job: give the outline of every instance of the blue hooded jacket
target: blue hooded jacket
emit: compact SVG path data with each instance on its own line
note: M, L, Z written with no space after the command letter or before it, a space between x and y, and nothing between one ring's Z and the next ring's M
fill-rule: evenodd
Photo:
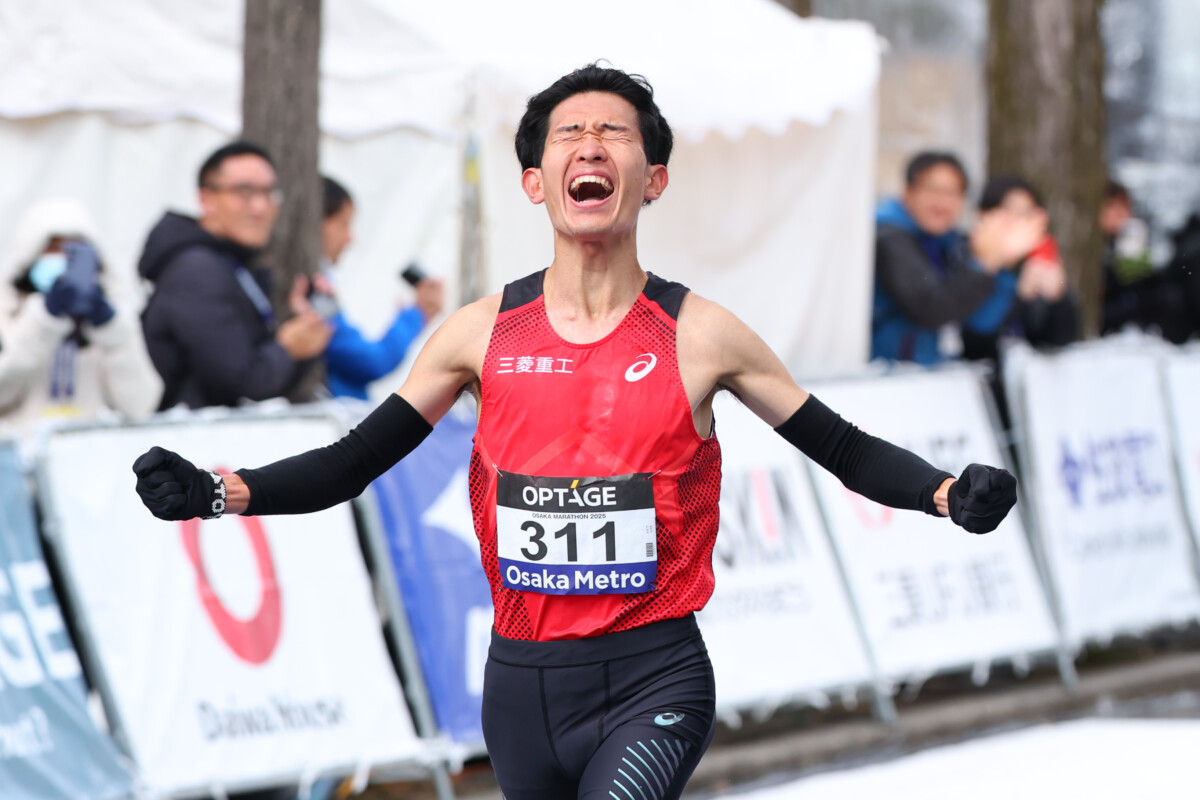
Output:
M388 374L402 362L409 347L419 334L425 323L424 313L416 305L399 312L388 329L378 341L370 341L340 312L332 319L335 329L325 353L327 384L333 396L367 399L367 384Z
M906 360L925 365L932 365L944 360L938 346L938 329L920 326L908 317L895 300L875 281L873 306L871 357L892 360ZM921 230L898 198L882 199L876 210L876 228L890 226L911 233L928 259L931 272L939 278L944 278L955 264L959 268L979 269L968 255L966 238L957 230L938 236L929 235ZM1017 275L1011 270L1003 270L995 277L992 292L962 323L963 327L977 333L988 334L997 332L1008 317L1015 303Z

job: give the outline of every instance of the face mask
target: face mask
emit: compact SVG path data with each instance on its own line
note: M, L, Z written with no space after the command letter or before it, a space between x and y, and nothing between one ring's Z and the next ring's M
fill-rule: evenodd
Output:
M46 293L63 273L67 265L67 256L62 253L49 253L41 256L32 266L29 273L29 280L39 292Z

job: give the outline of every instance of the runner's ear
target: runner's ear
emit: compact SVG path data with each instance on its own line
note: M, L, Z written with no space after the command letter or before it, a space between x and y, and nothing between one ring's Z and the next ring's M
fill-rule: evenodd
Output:
M541 172L540 168L530 168L525 170L522 176L522 187L530 201L535 204L542 204L545 200L545 195Z
M644 200L648 202L659 199L667 187L669 179L667 168L665 165L648 165L646 173L646 187L644 193Z

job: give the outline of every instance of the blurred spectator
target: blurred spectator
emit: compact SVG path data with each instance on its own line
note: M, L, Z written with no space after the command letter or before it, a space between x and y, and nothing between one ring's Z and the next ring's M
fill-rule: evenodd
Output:
M259 252L268 244L281 201L270 156L259 146L239 140L216 150L202 165L198 178L201 217L197 219L168 211L150 233L138 266L141 274L156 285L142 317L149 353L165 384L161 409L181 403L192 408L216 405L233 405L242 399L261 400L284 395L302 375L307 362L323 353L332 331L303 295L308 283L299 280L291 293L292 318L277 326L272 308L269 272L250 268Z
M1075 340L1078 332L1078 311L1054 238L1045 232L1048 218L1040 195L1030 183L1018 177L998 177L990 180L982 191L978 205L980 219L992 214L1005 212L1016 217L1036 221L1044 232L1040 243L1014 266L1015 292L995 291L985 305L986 311L977 311L962 330L964 358L997 360L999 339L1003 336L1022 338L1034 346L1063 346Z
M1104 301L1102 333L1111 333L1130 325L1156 333L1173 342L1182 343L1194 332L1196 325L1185 294L1191 282L1187 256L1179 257L1188 251L1190 235L1186 226L1175 236L1176 256L1165 269L1154 269L1148 254L1148 228L1145 222L1133 216L1131 198L1127 188L1109 180L1099 217L1099 226L1104 237L1102 261L1104 273Z
M102 264L96 246L96 227L83 204L69 198L38 201L25 212L13 232L11 248L0 268L0 416L26 433L37 420L47 417L95 418L105 408L132 418L146 417L157 408L162 385L147 355L134 307L117 299L112 273Z
M872 357L932 364L961 353L961 326L983 329L997 325L1011 305L1016 289L1016 275L1010 269L1035 247L1045 230L1045 221L1017 216L1002 208L981 217L968 235L955 229L965 206L968 179L960 160L951 153L925 152L917 154L907 165L905 190L901 197L885 199L877 210L875 285L872 331Z
M1172 235L1174 250L1171 260L1166 268L1167 272L1178 286L1183 309L1179 335L1174 341L1184 341L1200 332L1200 214L1192 213L1182 227Z
M334 396L367 399L368 384L392 372L402 362L409 347L423 329L443 308L444 284L440 279L428 278L419 281L415 286L416 302L414 306L400 309L385 333L376 341L368 340L337 306L335 298L333 269L344 250L351 243L355 206L350 193L335 180L325 177L323 181L323 270L314 280L314 287L323 300L314 302L333 322L334 332L325 353L328 386Z
M1103 238L1102 262L1104 275L1104 309L1102 330L1106 333L1118 330L1130 323L1139 324L1142 316L1140 282L1149 276L1151 270L1147 254L1146 227L1133 219L1131 195L1126 187L1110 179L1106 185L1098 221ZM1118 237L1127 230L1121 242L1121 255L1118 257Z

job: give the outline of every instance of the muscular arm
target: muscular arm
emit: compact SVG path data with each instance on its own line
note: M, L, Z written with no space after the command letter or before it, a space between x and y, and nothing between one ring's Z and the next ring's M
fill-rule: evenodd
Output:
M954 479L908 451L860 431L824 406L796 383L778 357L746 324L722 307L694 295L688 295L681 310L678 343L681 371L690 398L699 398L692 406L702 412L711 408L711 397L722 388L730 391L750 409L814 461L837 476L849 488L869 498L888 505L946 515L948 511L948 490Z
M344 438L327 447L314 450L253 470L240 470L226 477L227 513L301 513L331 506L358 495L374 480L420 443L433 425L442 418L462 392L476 385L499 302L499 295L478 301L454 313L430 338L418 356L409 375L395 398L390 398Z

